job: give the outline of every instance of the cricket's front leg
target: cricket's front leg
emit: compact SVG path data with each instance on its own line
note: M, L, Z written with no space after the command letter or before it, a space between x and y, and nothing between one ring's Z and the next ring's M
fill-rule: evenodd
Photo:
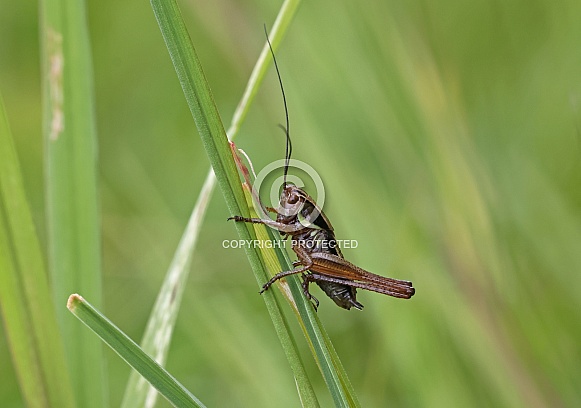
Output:
M271 227L281 232L287 233L291 233L296 232L304 228L299 222L298 225L281 223L273 220L268 219L252 218L248 218L236 215L237 216L230 217L226 220L233 220L236 222L242 222L259 224L263 224Z
M263 223L263 220L258 218L248 218L236 215L232 217L230 217L226 220L228 221L233 220L236 222L256 223L260 223L259 224Z

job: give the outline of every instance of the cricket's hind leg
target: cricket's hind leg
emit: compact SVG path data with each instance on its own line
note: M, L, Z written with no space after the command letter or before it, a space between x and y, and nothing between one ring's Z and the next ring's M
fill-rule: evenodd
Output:
M304 265L299 268L293 269L288 271L284 271L279 273L275 275L264 285L263 286L261 292L260 290L260 294L269 289L272 284L278 280L287 276L299 273L307 272L305 271L309 270L312 266L312 261L310 264Z

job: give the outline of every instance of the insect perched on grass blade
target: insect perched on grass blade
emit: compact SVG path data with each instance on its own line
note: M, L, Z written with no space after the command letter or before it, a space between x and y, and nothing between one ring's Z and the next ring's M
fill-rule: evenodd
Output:
M286 116L286 127L282 127L286 135L286 147L283 185L278 209L266 208L270 211L276 213L276 220L235 216L228 219L243 222L263 224L278 230L283 238L292 237L292 248L299 259L293 263L294 269L276 274L262 287L261 293L269 289L272 284L280 279L293 274L302 274L304 295L318 307L319 302L309 291L309 284L314 282L339 306L348 310L352 307L362 309L363 305L356 300L357 288L376 292L399 298L411 298L415 292L411 282L384 277L369 272L345 260L336 241L333 227L319 206L303 189L286 182L292 148L289 130L288 111L283 87L275 56L267 34L267 39L272 55L281 88Z

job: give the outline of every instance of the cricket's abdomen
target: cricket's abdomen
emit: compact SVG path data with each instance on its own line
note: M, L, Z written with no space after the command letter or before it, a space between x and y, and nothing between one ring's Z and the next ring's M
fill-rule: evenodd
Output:
M333 300L338 306L348 310L352 307L362 310L364 306L356 300L356 288L350 286L332 282L319 281L315 281L316 284Z

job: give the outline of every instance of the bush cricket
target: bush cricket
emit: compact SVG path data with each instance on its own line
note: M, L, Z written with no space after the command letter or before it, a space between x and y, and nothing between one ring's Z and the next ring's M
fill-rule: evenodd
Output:
M262 287L261 293L269 289L272 284L280 279L293 274L302 274L302 286L305 297L314 302L314 308L318 308L319 302L309 291L309 283L314 282L339 306L348 310L352 307L362 310L364 306L356 300L357 288L376 292L399 298L409 299L416 293L411 282L380 276L367 271L345 260L336 241L333 228L327 217L312 198L303 189L286 182L292 148L289 130L288 110L281 77L273 50L265 28L266 38L271 52L281 88L286 116L286 127L282 127L286 135L286 145L284 175L284 180L278 209L266 208L271 212L276 213L276 220L235 216L228 219L243 222L264 224L278 230L284 239L292 237L292 248L299 259L293 263L294 269L276 274Z

